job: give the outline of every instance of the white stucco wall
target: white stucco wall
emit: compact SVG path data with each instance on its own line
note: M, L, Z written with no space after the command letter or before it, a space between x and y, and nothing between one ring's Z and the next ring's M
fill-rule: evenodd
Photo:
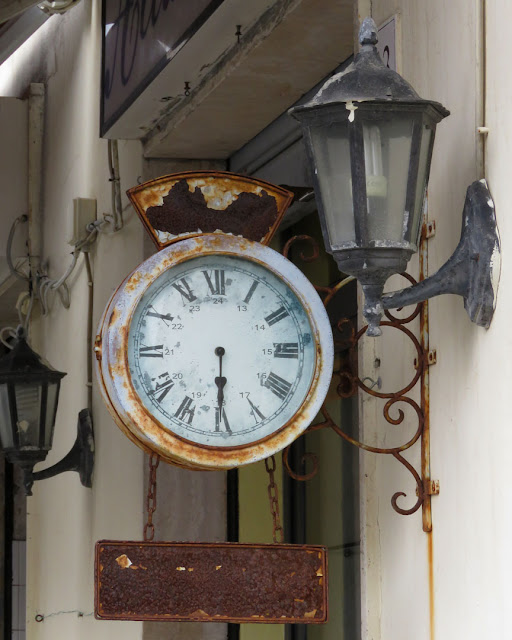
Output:
M69 638L84 640L121 637L125 640L138 639L142 633L142 623L115 623L95 621L93 617L93 557L95 541L103 538L140 539L142 534L143 454L115 427L96 391L94 397L94 425L96 444L95 470L92 490L81 486L77 474L68 473L35 484L33 497L28 500L28 565L27 639L34 640ZM46 113L44 149L44 257L48 260L50 277L59 277L69 264L71 247L66 243L72 211L72 199L78 197L97 198L99 215L111 210L111 197L107 160L107 142L99 139L100 3L84 0L65 16L54 16L0 68L0 95L23 97L30 82L46 83ZM82 256L71 280L71 307L67 310L55 299L49 316L34 320L32 330L33 342L55 368L68 372L62 384L53 448L44 466L55 463L69 450L76 436L76 423L79 410L87 406L86 370L87 284ZM124 229L114 236L101 236L91 256L95 280L94 329L109 297L121 281L143 258L143 229L129 209ZM123 190L137 183L137 177L142 174L142 157L139 142L120 143L120 165ZM36 613L46 616L43 622L35 622Z
M458 241L466 187L474 180L482 177L481 144L475 127L483 124L481 75L483 59L482 8L487 3L487 124L490 128L487 147L487 178L495 201L502 242L503 262L497 309L491 328L487 331L470 323L460 298L445 295L430 302L430 347L437 349L437 364L430 368L431 398L431 477L440 481L441 494L432 498L433 532L430 537L421 531L421 513L407 517L395 514L388 501L396 490L409 492L408 506L414 504L414 485L392 459L362 454L363 517L365 597L363 611L365 640L406 640L510 638L512 626L506 609L512 593L510 585L511 553L506 539L512 523L507 503L508 457L512 438L508 419L511 366L507 356L509 349L510 270L507 263L509 191L509 153L512 131L509 114L512 86L507 57L511 8L507 1L482 2L462 0L372 0L360 0L359 13L363 17L371 12L378 25L398 10L401 16L403 59L402 72L423 97L441 101L452 114L438 126L429 188L429 217L437 222L437 235L429 241L429 270L431 274L450 256ZM384 423L374 421L378 411L374 400L363 401L362 428L367 437ZM384 382L396 376L397 356L383 361L380 373ZM372 364L372 348L368 346L362 360ZM398 351L398 342L382 349Z

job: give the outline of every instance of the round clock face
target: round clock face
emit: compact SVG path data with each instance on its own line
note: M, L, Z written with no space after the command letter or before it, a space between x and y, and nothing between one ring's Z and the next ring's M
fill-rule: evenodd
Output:
M311 384L315 369L316 351L308 315L296 295L284 281L263 265L239 256L212 255L194 258L162 274L143 295L134 313L128 341L128 361L133 385L143 404L164 426L180 437L203 445L223 447L238 447L263 439L289 422L302 404Z
M130 438L145 450L153 451L170 462L194 468L231 468L265 458L287 446L307 428L320 409L332 376L333 348L330 324L322 303L312 285L292 263L268 247L233 236L211 234L181 241L164 249L147 260L130 275L113 296L105 312L96 341L97 371L103 396L114 419Z

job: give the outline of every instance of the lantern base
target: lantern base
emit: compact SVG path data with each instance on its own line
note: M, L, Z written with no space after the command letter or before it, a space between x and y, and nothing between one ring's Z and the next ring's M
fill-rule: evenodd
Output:
M340 272L356 277L361 284L364 296L363 316L368 324L367 335L372 336L379 336L383 333L379 327L384 308L382 304L383 290L385 283L390 276L405 271L413 249L377 247L379 248L369 248L332 251Z
M77 437L73 446L67 455L61 461L50 467L34 473L33 466L46 458L47 451L44 452L44 457L41 457L43 452L33 452L29 459L26 454L18 454L16 460L12 455L9 459L23 468L25 493L28 496L32 495L32 486L35 481L50 478L66 471L75 471L79 473L81 484L86 487L92 487L92 475L94 464L94 439L91 415L89 409L84 409L79 412L77 428Z
M19 466L23 471L23 482L25 493L25 495L32 495L31 488L33 484L33 468L36 464L45 460L49 450L31 450L23 449L21 450L6 450L5 455L8 461L12 464Z
M458 245L450 259L432 276L404 290L384 295L381 301L384 309L398 308L417 303L438 295L450 293L463 296L466 310L471 320L478 325L486 328L490 325L494 311L500 272L500 243L493 200L484 179L473 183L468 187L464 209L461 237Z

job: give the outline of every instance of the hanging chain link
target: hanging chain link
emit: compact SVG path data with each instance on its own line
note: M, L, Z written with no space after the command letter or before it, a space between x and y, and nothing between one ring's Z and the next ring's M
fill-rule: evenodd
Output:
M278 488L275 482L274 473L276 469L276 463L274 455L273 455L265 460L265 468L269 475L268 493L270 505L270 509L273 521L273 543L282 543L284 540L284 533L280 518L279 499L279 495Z
M144 541L147 542L153 541L155 532L155 528L152 521L154 513L157 507L157 471L160 461L159 456L151 453L149 457L149 476L148 491L146 501L147 517L147 521L144 527Z

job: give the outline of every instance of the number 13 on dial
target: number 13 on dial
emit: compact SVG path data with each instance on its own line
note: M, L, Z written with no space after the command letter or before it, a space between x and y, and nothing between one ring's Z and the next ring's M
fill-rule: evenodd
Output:
M125 280L108 305L97 337L98 373L105 400L116 422L134 442L173 463L196 468L231 468L265 458L290 444L314 419L326 394L332 374L333 352L331 328L324 307L312 285L294 265L282 256L261 244L230 236L205 235L171 245L143 263Z

